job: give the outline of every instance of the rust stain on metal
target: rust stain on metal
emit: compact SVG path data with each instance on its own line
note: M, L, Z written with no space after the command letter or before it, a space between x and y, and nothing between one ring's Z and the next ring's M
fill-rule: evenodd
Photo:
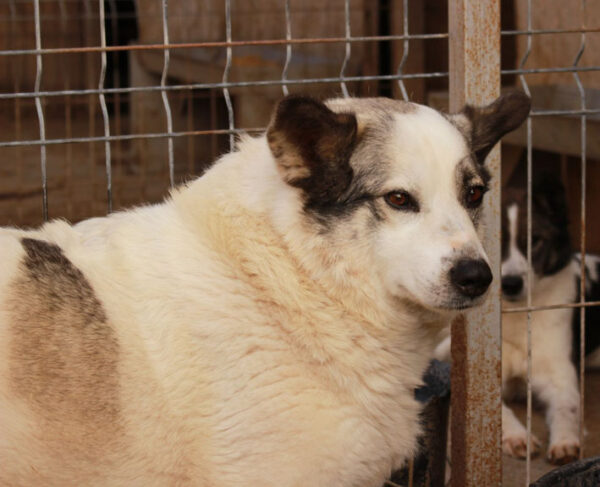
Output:
M452 407L451 410L452 466L453 465L451 476L453 485L466 485L465 480L466 469L460 467L465 463L467 455L467 444L464 432L466 431L466 411L464 404L468 401L467 396L468 391L466 385L466 379L465 375L458 372L465 369L464 360L467 354L466 339L466 319L461 314L452 324L452 351L453 363L451 373Z
M501 484L501 371L500 292L498 282L500 267L499 235L500 231L500 164L499 149L494 149L486 163L493 177L486 213L484 244L496 279L492 285L489 299L479 311L458 319L452 325L452 355L453 361L452 378L452 486L457 487L492 486ZM450 60L450 111L459 111L465 103L486 104L498 96L500 87L500 43L499 0L451 0L449 4Z

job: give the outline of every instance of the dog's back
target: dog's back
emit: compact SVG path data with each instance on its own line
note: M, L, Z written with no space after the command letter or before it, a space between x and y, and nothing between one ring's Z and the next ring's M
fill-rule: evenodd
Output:
M401 396L419 383L419 374L402 376L400 381L382 382L378 377L391 363L375 342L369 343L363 328L367 320L319 290L282 251L280 242L260 220L222 197L237 184L232 179L213 190L210 176L194 183L195 223L203 225L190 233L190 222L179 210L190 204L186 189L164 204L93 220L72 227L57 221L36 232L5 231L1 235L3 253L1 339L3 359L0 380L0 484L36 485L229 485L243 482L265 485L265 471L255 459L269 459L269 478L282 485L300 485L305 478L320 478L324 484L384 477L390 467L389 444L398 452L410 452L418 429L418 407L411 394ZM290 348L290 332L285 323L299 333L309 333L314 323L331 331L315 339L313 349ZM329 346L338 349L340 362L329 369L318 364L328 361ZM349 384L350 395L339 388L338 379ZM366 362L374 369L372 378L363 374ZM356 342L342 338L349 332ZM218 171L228 172L227 162Z

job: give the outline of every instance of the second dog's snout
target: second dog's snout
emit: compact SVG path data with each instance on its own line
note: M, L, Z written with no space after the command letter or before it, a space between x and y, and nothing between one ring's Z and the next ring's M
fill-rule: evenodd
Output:
M524 282L522 277L517 275L507 275L502 278L502 290L505 295L510 297L517 296L522 291Z
M484 260L464 259L456 263L450 271L450 278L452 283L462 294L471 298L475 298L485 293L493 278L490 267Z

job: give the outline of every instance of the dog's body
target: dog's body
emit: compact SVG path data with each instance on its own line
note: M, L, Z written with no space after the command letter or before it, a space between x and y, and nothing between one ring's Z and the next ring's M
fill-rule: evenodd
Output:
M380 99L331 101L328 106L306 98L289 98L280 104L266 137L246 140L199 179L174 193L166 203L78 223L53 222L36 231L4 230L0 231L0 481L1 485L246 485L377 486L415 450L419 408L413 395L432 352L436 336L455 311L481 302L491 278L473 221L479 215L471 192L487 184L482 160L501 135L519 125L529 111L528 99L515 93L480 111L469 107L453 119L421 106ZM426 229L427 245L407 245Z
M580 400L577 373L573 360L573 339L579 335L573 333L575 317L573 308L540 310L531 313L532 369L531 385L533 393L547 408L546 415L550 433L548 455L551 462L560 464L576 459L579 452L579 406ZM546 306L574 302L578 299L577 286L579 267L572 253L568 228L568 208L563 186L557 178L545 172L532 186L532 286L531 305ZM527 233L526 193L523 189L509 188L504 199L503 253L502 274L504 308L527 305L527 260L526 255ZM510 397L519 387L515 387L515 381L523 383L527 376L527 317L525 313L504 313L503 318L503 379L505 396ZM526 430L510 409L503 404L503 444L505 452L520 457L526 456ZM539 441L534 438L533 453L539 448ZM590 257L587 268L592 269L594 259Z
M550 433L548 458L552 463L561 464L576 459L579 452L579 411L580 399L577 373L573 359L579 356L579 312L571 308L537 310L531 313L532 373L532 393L546 408L546 417ZM532 190L532 259L531 306L542 307L575 302L579 300L580 257L573 255L569 241L567 202L561 182L548 173L544 173L535 181ZM503 189L502 220L502 275L503 309L527 307L527 204L525 188L521 184ZM507 399L524 396L526 390L527 368L527 314L523 312L505 312L502 316L502 363L503 397ZM503 449L506 454L521 458L526 457L527 443L526 429L507 405L502 403ZM596 308L586 308L586 365L592 367L599 366L598 312ZM600 257L586 256L587 301L600 300ZM450 338L446 337L438 346L435 355L441 359L449 359ZM533 434L531 449L532 454L539 452L540 442Z

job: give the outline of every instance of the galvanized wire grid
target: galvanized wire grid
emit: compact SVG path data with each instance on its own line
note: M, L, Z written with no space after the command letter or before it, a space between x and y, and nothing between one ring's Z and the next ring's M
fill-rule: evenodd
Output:
M407 49L410 40L441 39L449 37L446 33L434 34L374 36L351 36L350 23L350 0L345 0L346 37L341 37L293 39L291 35L289 0L285 1L287 39L231 41L231 0L225 0L227 40L222 42L204 42L169 44L168 21L168 0L162 0L164 44L118 46L106 46L104 3L100 2L100 20L101 46L84 47L42 48L40 38L39 0L33 0L36 7L35 27L36 31L36 49L0 50L0 56L35 55L39 62L37 82L34 91L22 92L0 93L0 99L26 99L33 98L38 101L44 98L89 95L98 95L103 105L105 95L113 95L143 92L161 92L168 124L165 133L129 134L111 135L107 127L104 136L72 137L46 139L42 130L39 139L0 142L0 148L37 145L44 147L48 145L76 143L107 142L145 138L168 138L215 133L219 134L226 133L231 135L230 141L233 148L234 135L243 131L235 127L229 89L243 87L263 87L280 85L284 94L288 94L288 85L307 85L319 83L339 83L343 96L349 96L346 82L362 81L395 80L403 87L403 79L446 77L448 72L402 74L402 66L408 53L406 52L396 74L365 76L345 76L345 69L351 55L351 43L403 40ZM171 92L200 89L222 89L227 103L229 118L229 130L173 132L170 106L165 92ZM102 57L102 71L97 89L69 90L40 90L42 72L41 55L74 53L99 53ZM160 85L139 87L105 88L106 52L132 51L153 50L164 52L164 66ZM219 83L207 83L167 84L170 51L174 49L205 48L223 48L227 48L227 60L223 74L223 80ZM287 52L286 62L280 79L232 82L228 80L232 57L232 48L243 46L272 46L285 45ZM287 72L292 56L292 46L298 44L315 44L320 43L346 43L346 54L338 77L304 79L287 79ZM38 102L40 123L44 125L44 115ZM244 129L244 131L259 131L262 127ZM169 165L173 165L171 148L169 154ZM404 0L405 11L408 11L408 1ZM407 99L406 90L402 88Z
M229 147L233 149L236 135L244 132L261 131L263 127L236 128L230 88L280 86L284 95L289 94L289 86L296 85L308 86L319 83L338 84L343 96L351 96L347 83L361 81L393 81L397 83L402 97L408 101L409 95L404 80L448 77L448 72L409 73L405 71L412 41L449 38L447 33L423 34L409 34L409 0L403 0L402 35L352 36L350 17L350 0L344 0L345 35L340 37L308 38L294 38L292 30L292 13L289 0L282 0L282 8L285 13L285 39L234 41L232 37L232 17L231 0L224 0L226 38L222 41L179 43L170 43L168 0L155 0L161 4L163 39L162 44L130 45L107 45L105 20L109 20L111 28L116 29L117 14L115 0L108 2L109 11L107 16L104 1L98 1L99 9L97 16L89 9L90 1L86 0L86 19L99 20L100 46L43 48L40 12L40 0L31 0L34 8L35 49L0 50L0 57L34 56L36 60L36 73L33 91L14 91L0 94L0 100L33 100L39 123L39 139L0 141L0 148L39 146L40 155L43 219L48 220L47 147L62 144L104 142L107 203L107 212L111 213L113 205L112 184L112 159L111 144L136 139L167 139L167 160L170 186L175 184L175 158L173 146L174 138L201 135L229 135ZM585 246L586 124L587 116L600 113L600 108L587 106L584 88L578 73L600 71L600 66L578 66L585 47L586 34L599 31L582 25L580 29L533 29L531 21L531 0L528 0L528 24L526 30L502 30L502 36L527 36L527 49L517 69L502 69L502 75L517 75L525 92L530 92L525 76L540 73L572 73L580 95L580 107L575 110L532 110L531 117L575 115L581 118L581 213L582 227L580 239L581 258L581 298L579 303L564 303L547 306L531 306L531 274L527 280L527 306L503 309L503 313L527 312L528 357L527 430L531 436L531 313L549 309L597 306L600 302L585 302ZM70 136L47 138L43 100L63 96L68 102L73 96L98 96L103 123L103 135ZM227 129L218 129L174 131L172 110L167 93L209 89L222 90L227 112ZM107 108L106 95L117 97L139 92L160 93L167 122L164 132L144 133L121 133L120 127L111 131L111 121ZM106 88L107 53L144 50L163 52L164 62L159 85ZM64 89L42 90L43 68L42 56L74 54L76 53L100 54L101 68L96 88L70 89L67 82ZM221 82L175 83L168 78L171 51L191 48L226 49L226 61ZM233 48L243 46L285 46L286 54L279 79L253 81L230 81L229 76L233 58ZM294 46L308 44L344 44L345 54L338 76L330 77L289 79L289 67L294 55ZM393 73L359 76L346 74L353 44L385 41L403 41L403 55ZM571 66L544 68L526 68L533 35L581 34L581 47ZM527 161L528 215L527 260L531 265L531 193L532 171L532 127L530 117L527 122ZM585 313L581 312L581 370L580 374L581 402L580 441L583 448ZM11 16L16 19L15 6L18 0L9 0ZM530 481L530 458L527 459L526 486ZM60 14L65 20L68 14L62 1ZM118 109L115 113L115 124L120 125ZM585 0L580 0L581 4L585 16Z
M104 142L107 202L107 212L112 212L112 166L111 143L141 139L168 139L167 157L170 186L175 185L173 138L201 135L229 135L229 147L233 150L236 135L245 132L261 131L264 127L236 128L230 88L281 86L284 95L289 92L288 85L309 85L317 83L339 84L343 96L350 96L346 83L362 81L396 81L405 100L409 98L404 83L405 79L448 77L446 72L404 73L404 66L409 53L410 40L444 39L448 37L448 33L409 35L408 30L408 0L403 0L404 15L402 35L371 36L352 36L350 18L350 0L344 0L345 37L307 38L293 38L291 30L291 13L289 0L282 0L286 21L286 39L232 41L232 17L231 0L224 0L226 40L217 42L169 43L168 0L158 0L161 4L163 35L163 43L148 45L106 45L106 18L114 30L117 17L115 0L107 3L110 11L106 16L104 0L98 2L99 10L97 16L91 11L90 0L85 1L85 19L99 20L100 46L64 47L43 48L42 43L41 22L39 8L40 0L32 0L35 8L34 20L36 40L35 49L22 49L0 50L0 57L21 56L35 56L37 60L36 82L33 91L17 91L0 94L0 100L34 99L40 127L39 139L0 141L0 148L39 146L43 194L42 210L44 221L48 219L47 161L46 147L63 144ZM83 96L98 97L102 115L104 135L74 136L47 138L45 129L46 123L42 100L60 97ZM205 89L221 89L227 107L228 129L222 129L174 131L172 113L167 93ZM107 94L114 97L141 92L145 93L160 92L166 119L165 131L154 133L122 133L112 130L106 102ZM41 90L43 71L42 56L76 53L99 54L101 58L101 66L97 88ZM160 84L152 86L134 86L110 88L105 86L108 53L135 50L152 50L163 52L164 61ZM221 82L201 83L168 83L168 76L171 50L192 48L226 48L226 61ZM248 81L230 81L229 77L233 56L232 48L244 46L273 46L284 45L286 49L286 59L279 79ZM293 54L293 45L318 44L345 44L345 55L337 77L289 79L288 70ZM352 53L352 44L402 40L404 48L402 59L394 73L365 76L346 76L346 69ZM62 0L60 14L66 18L67 11ZM14 18L14 6L20 0L10 0ZM90 112L96 108L90 102Z

